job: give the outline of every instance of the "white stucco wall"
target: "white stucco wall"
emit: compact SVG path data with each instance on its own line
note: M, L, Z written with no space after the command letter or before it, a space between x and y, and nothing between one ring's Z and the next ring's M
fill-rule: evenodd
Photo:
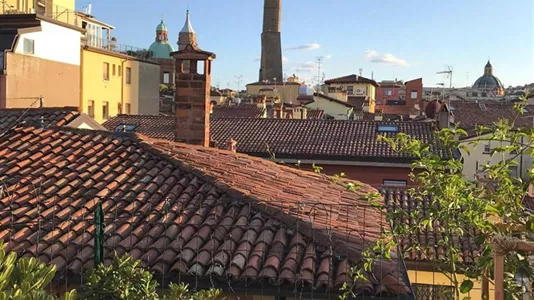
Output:
M491 155L485 151L486 145L488 141L481 141L477 144L473 143L474 140L480 139L489 138L489 134L485 136L477 137L462 141L462 145L466 146L469 150L469 154L462 150L461 151L464 164L463 169L463 174L466 179L473 180L478 168L481 169L484 164L489 163L493 165L499 162L502 158L500 154ZM515 156L515 160L517 163L517 172L523 179L527 179L528 175L528 170L532 168L533 158L530 154L530 151L526 151L523 155L506 154L504 159L509 159ZM509 144L505 142L501 145L501 141L489 141L489 149L492 149L497 147L508 146ZM529 142L525 137L523 143L527 144Z
M81 32L65 27L44 21L41 21L41 31L22 34L19 38L15 49L15 53L27 55L30 55L44 59L80 66L80 46ZM26 38L34 41L34 53L30 54L24 53L24 39Z
M347 120L352 113L352 109L351 108L336 102L323 98L319 96L314 96L314 102L305 105L309 109L315 109L324 110L325 114L329 115L333 117L337 120Z

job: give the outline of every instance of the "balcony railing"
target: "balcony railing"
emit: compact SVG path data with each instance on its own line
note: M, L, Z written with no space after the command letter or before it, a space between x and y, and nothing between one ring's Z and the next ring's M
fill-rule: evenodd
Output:
M28 6L23 5L20 3L17 5L10 5L7 0L0 0L0 14L35 14L39 15L75 26L80 26L79 22L81 22L80 18L77 15L75 10L67 8L57 5L53 4L53 0L48 0L28 1Z
M94 36L86 34L86 36L83 40L84 45L101 49L118 53L131 56L136 58L143 59L150 59L153 57L153 53L145 49L123 44L118 44L113 41L109 41L105 38L101 38L95 39Z

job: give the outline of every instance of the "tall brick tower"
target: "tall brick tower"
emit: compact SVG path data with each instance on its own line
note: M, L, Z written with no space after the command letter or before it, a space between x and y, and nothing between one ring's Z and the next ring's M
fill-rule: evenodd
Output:
M210 52L204 51L194 45L190 44L181 49L171 54L175 61L176 78L175 107L175 141L191 144L202 145L208 148L210 140L210 112L211 62L215 58L215 54ZM197 67L199 62L203 63L200 69ZM187 63L188 69L184 68Z
M281 0L264 0L263 30L261 36L262 43L261 62L259 78L259 81L267 80L272 82L276 77L276 81L283 81L282 60L281 38L281 34L280 30L281 26Z

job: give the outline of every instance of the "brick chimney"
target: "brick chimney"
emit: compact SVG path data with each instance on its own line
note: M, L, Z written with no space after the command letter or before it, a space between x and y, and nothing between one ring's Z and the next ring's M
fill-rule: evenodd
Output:
M211 67L212 60L215 59L215 54L210 52L204 51L193 45L187 45L184 49L171 53L175 61L176 77L175 108L175 141L181 142L209 147L210 141L210 132L209 128L211 104L210 99ZM198 71L198 62L203 62L203 70ZM189 65L189 68L184 68L184 65Z

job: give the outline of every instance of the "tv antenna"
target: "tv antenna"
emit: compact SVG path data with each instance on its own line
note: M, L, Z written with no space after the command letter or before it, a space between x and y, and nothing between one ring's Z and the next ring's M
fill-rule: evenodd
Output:
M323 56L320 56L316 57L318 71L317 76L318 84L320 87L321 83L321 68L324 57Z
M240 90L240 86L242 82L242 77L244 77L240 74L241 75L235 76L237 85L237 93L239 96Z
M447 70L443 71L437 72L437 74L447 74L447 78L449 78L449 88L452 89L452 74L453 72L451 66L446 66Z

